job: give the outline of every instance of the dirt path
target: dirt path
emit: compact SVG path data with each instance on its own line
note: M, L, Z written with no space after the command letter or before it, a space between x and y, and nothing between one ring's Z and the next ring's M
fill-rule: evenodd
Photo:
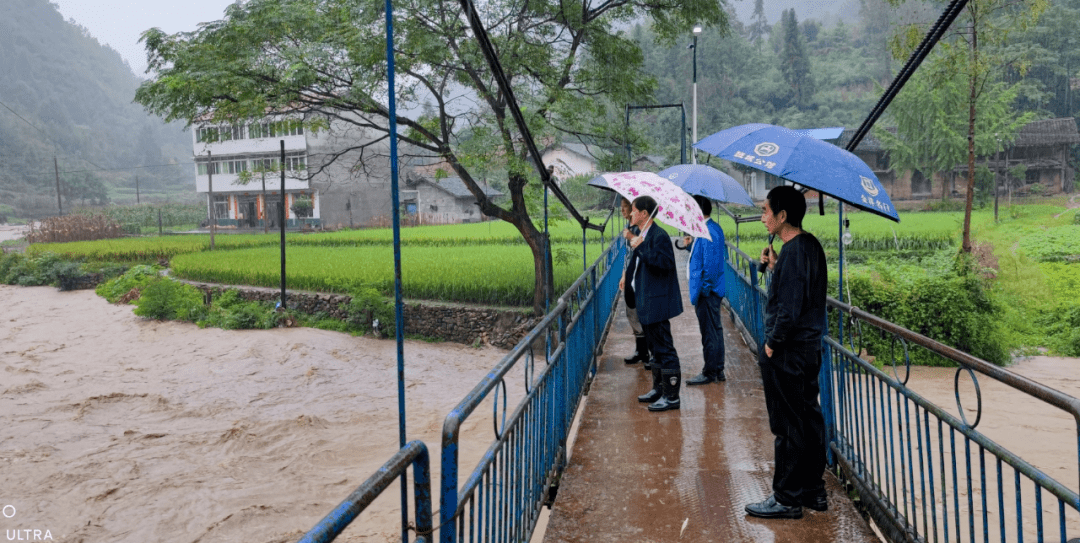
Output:
M202 330L191 324L147 321L133 315L130 306L112 306L90 291L60 292L50 287L21 288L0 285L4 314L0 319L0 500L2 529L50 531L53 540L75 542L293 542L377 469L398 447L395 343L306 328L259 331ZM443 418L506 352L496 349L408 341L405 346L409 439L425 440L432 456L435 495L438 491L438 452ZM388 491L339 541L386 541L400 537L397 487ZM491 406L485 404L465 427L462 468L471 470L491 439ZM519 378L509 380L511 394L518 393Z

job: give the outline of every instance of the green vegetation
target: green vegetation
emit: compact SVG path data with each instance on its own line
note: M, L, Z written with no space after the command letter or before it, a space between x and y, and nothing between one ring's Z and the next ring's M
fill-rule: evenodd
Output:
M74 242L31 245L28 251L32 254L51 252L73 260L126 262L152 262L158 259L171 259L178 255L209 250L209 235L185 235L162 237L126 238L88 242ZM500 221L455 225L421 226L402 229L402 246L407 247L454 247L464 245L513 245L524 246L524 240L511 224ZM286 235L287 247L340 247L385 246L392 244L392 228L380 228L304 234L292 233ZM217 249L231 249L280 246L279 236L260 234L231 234L217 236L215 242ZM550 226L552 243L581 244L581 229L574 223L559 220ZM594 243L600 241L600 232L589 230L588 239ZM616 227L610 224L605 238L610 240Z
M453 247L411 247L402 252L403 296L412 299L427 299L502 305L529 305L533 296L533 264L529 249L522 244L509 245L469 245ZM328 292L348 293L367 286L388 294L393 290L393 254L390 246L322 247L299 246L289 248L287 254L287 281L290 288ZM195 253L177 256L170 263L177 277L200 281L273 287L280 284L280 263L278 249L261 248ZM561 292L580 276L582 269L581 245L559 244L553 246L556 292ZM599 256L600 244L590 244L588 258L590 264ZM558 262L559 253L568 255L564 262Z

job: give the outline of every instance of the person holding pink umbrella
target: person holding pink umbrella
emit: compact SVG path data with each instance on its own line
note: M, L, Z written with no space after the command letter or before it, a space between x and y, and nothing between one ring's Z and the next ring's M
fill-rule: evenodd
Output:
M682 298L677 275L674 253L670 237L663 229L655 225L653 219L658 207L657 202L650 196L641 196L634 199L632 206L631 223L640 228L641 233L629 242L640 264L634 272L633 285L636 293L638 318L644 329L647 343L655 359L652 365L653 389L644 395L638 397L639 402L649 403L648 409L655 412L680 409L681 367L671 332L670 320L683 312Z

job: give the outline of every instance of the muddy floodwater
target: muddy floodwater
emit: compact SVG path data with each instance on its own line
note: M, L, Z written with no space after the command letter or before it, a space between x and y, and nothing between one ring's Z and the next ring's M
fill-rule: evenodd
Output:
M395 342L309 329L226 331L179 323L147 321L133 315L131 306L113 306L89 291L62 293L51 287L24 288L0 285L0 509L0 529L32 541L36 535L69 542L282 542L295 541L381 465L399 448ZM409 341L405 345L408 437L426 442L432 458L433 492L438 495L440 434L445 415L497 364L506 351L453 344ZM1071 488L1077 488L1077 427L1072 417L982 377L983 415L978 429ZM397 488L392 486L338 541L378 542L400 539ZM1080 396L1080 361L1034 356L1009 369L1073 396ZM493 439L491 399L487 400L463 426L461 470L467 475ZM912 389L956 414L952 369L915 368L910 383ZM510 410L522 393L523 374L514 370L507 379ZM960 380L965 409L974 407L973 389L965 373Z
M113 306L89 291L60 292L50 287L24 288L0 285L0 490L0 529L32 541L36 533L66 542L293 542L375 471L399 448L395 342L304 328L249 331L202 330L192 324L146 321L132 314L132 306ZM440 435L444 417L506 352L498 349L406 341L408 438L422 440L430 446L437 496ZM338 541L383 541L400 539L399 492L395 485ZM462 466L470 470L491 440L491 405L483 405L463 428ZM509 391L518 392L519 379L511 380Z

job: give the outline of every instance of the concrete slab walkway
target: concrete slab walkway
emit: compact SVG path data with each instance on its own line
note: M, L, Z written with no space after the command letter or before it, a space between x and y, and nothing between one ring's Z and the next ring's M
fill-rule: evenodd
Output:
M743 506L769 496L773 464L773 437L770 433L758 365L724 309L727 382L681 388L682 410L651 414L635 397L649 390L652 379L640 364L626 366L622 359L634 351L634 341L622 304L610 331L580 424L572 455L549 519L544 539L548 543L613 541L628 542L725 542L729 541L778 542L879 542L833 475L826 473L829 511L819 513L806 509L801 520L764 520L746 516ZM686 251L676 251L686 311L671 324L685 379L700 373L702 357L697 321L686 291Z

